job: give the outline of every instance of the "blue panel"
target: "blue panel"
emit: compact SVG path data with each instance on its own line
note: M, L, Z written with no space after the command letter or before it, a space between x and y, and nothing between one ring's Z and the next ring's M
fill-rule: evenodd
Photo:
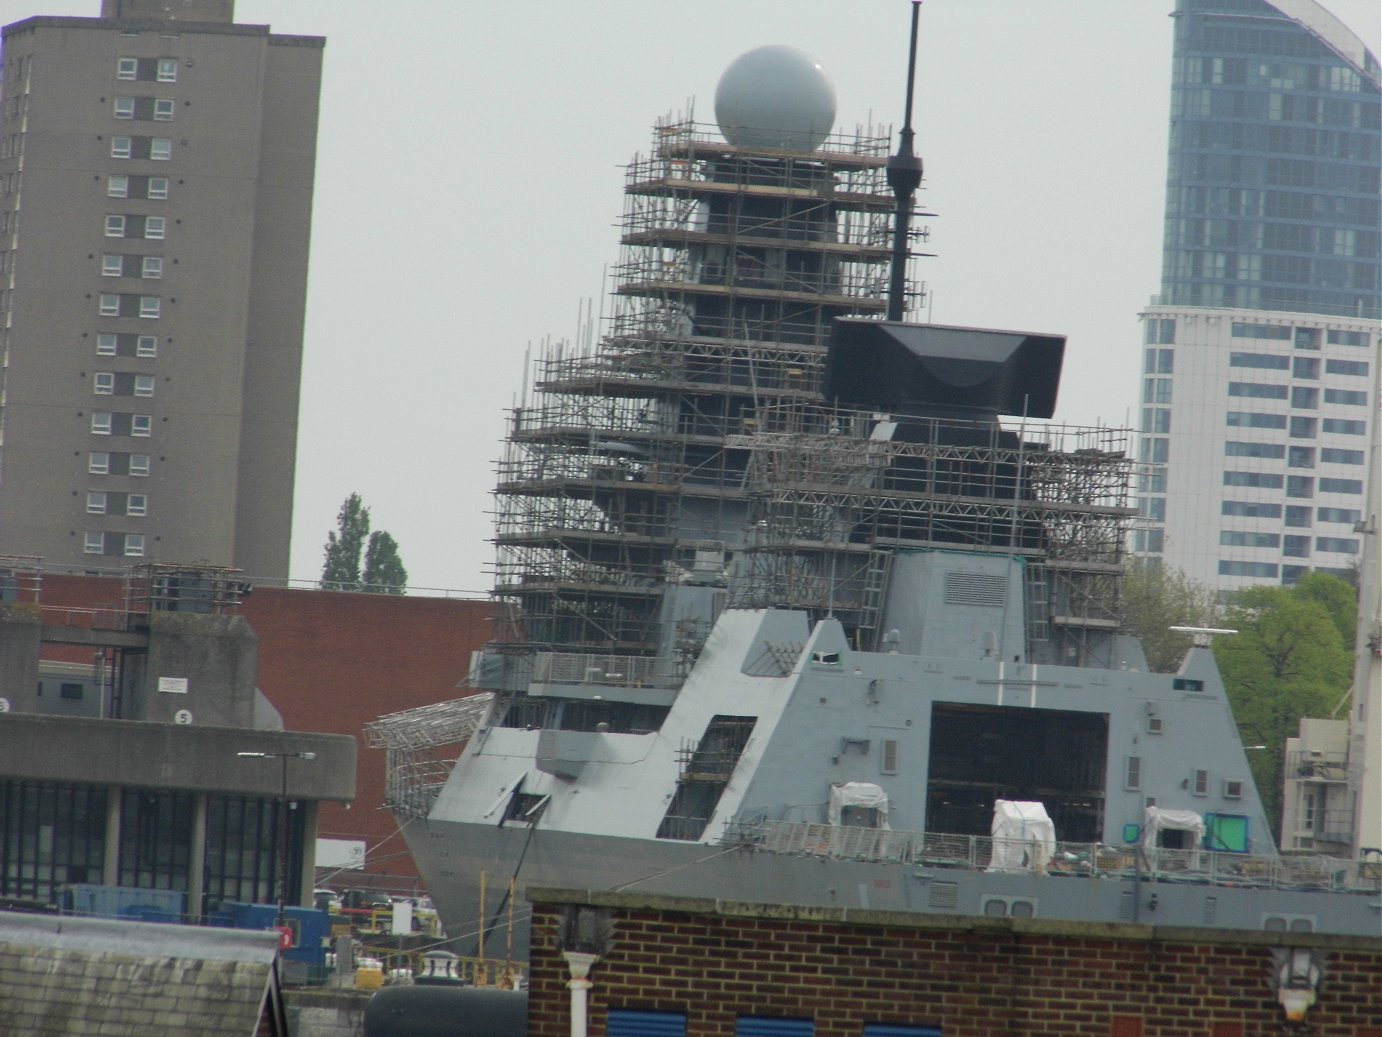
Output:
M865 1024L864 1037L942 1037L942 1031L939 1027L900 1025L879 1023Z
M814 1027L813 1021L809 1019L789 1019L746 1017L739 1017L736 1026L736 1037L813 1037Z
M611 1009L608 1014L607 1037L686 1037L685 1015L680 1013Z

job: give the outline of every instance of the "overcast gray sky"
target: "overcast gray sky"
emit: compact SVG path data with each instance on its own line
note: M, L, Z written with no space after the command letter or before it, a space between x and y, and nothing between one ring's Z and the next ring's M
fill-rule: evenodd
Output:
M527 347L577 334L581 306L603 294L603 269L617 260L623 164L647 147L654 118L694 108L697 119L712 123L714 87L729 61L756 45L784 43L814 54L834 80L838 128L900 124L910 15L909 0L600 0L479 3L474 0L237 0L237 22L269 24L275 32L326 36L291 573L303 581L319 577L324 539L346 494L361 492L377 527L395 534L414 587L483 593L489 588L491 487L506 411L516 401ZM1138 310L1158 288L1170 77L1171 0L927 0L922 9L915 121L934 258L922 262L935 322L1060 333L1069 336L1058 421L1129 423L1137 389ZM0 23L41 14L97 15L100 0L0 0ZM1325 0L1327 5L1378 53L1377 0Z

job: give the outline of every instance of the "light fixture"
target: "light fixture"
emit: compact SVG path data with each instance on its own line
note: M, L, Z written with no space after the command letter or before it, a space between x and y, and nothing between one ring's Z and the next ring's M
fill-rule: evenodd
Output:
M281 761L281 778L278 825L277 854L278 858L277 893L277 914L276 925L282 934L283 950L292 946L286 920L287 860L288 761L292 759L315 760L318 754L310 751L285 751L275 752L253 751L240 751L235 754L238 758L277 759Z
M1325 954L1306 948L1295 947L1291 948L1272 948L1273 964L1270 981L1288 1021L1300 1022L1314 1003L1324 974Z

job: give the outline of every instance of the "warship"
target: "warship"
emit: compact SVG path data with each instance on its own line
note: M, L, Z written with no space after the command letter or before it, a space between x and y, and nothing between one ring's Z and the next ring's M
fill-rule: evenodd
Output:
M764 47L741 56L724 74L715 97L716 126L671 116L655 124L651 149L627 166L620 260L602 333L550 347L512 416L497 481L496 637L474 658L466 697L377 720L370 738L389 751L389 799L449 935L484 956L523 956L527 886L647 891L727 900L937 913L1376 935L1382 914L1378 866L1353 860L1279 855L1204 630L1176 673L1153 673L1119 613L1135 463L1126 431L1052 422L1065 344L1062 335L908 323L926 295L912 268L927 232L915 225L922 162L912 153L911 97L896 153L886 132L835 133L833 88L814 59L788 47Z

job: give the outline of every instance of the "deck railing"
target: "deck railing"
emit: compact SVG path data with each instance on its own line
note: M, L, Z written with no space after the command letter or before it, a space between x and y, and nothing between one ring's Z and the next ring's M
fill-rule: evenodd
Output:
M1382 861L1359 861L1320 856L1270 856L1239 853L1105 845L1100 843L1057 842L1050 860L1036 869L1047 874L1098 877L1132 877L1139 872L1144 879L1289 890L1320 890L1345 893L1382 893ZM990 868L996 839L986 836L923 833L840 826L818 823L759 820L735 818L728 824L722 842L770 853L979 871ZM1014 840L1018 860L1030 844Z

